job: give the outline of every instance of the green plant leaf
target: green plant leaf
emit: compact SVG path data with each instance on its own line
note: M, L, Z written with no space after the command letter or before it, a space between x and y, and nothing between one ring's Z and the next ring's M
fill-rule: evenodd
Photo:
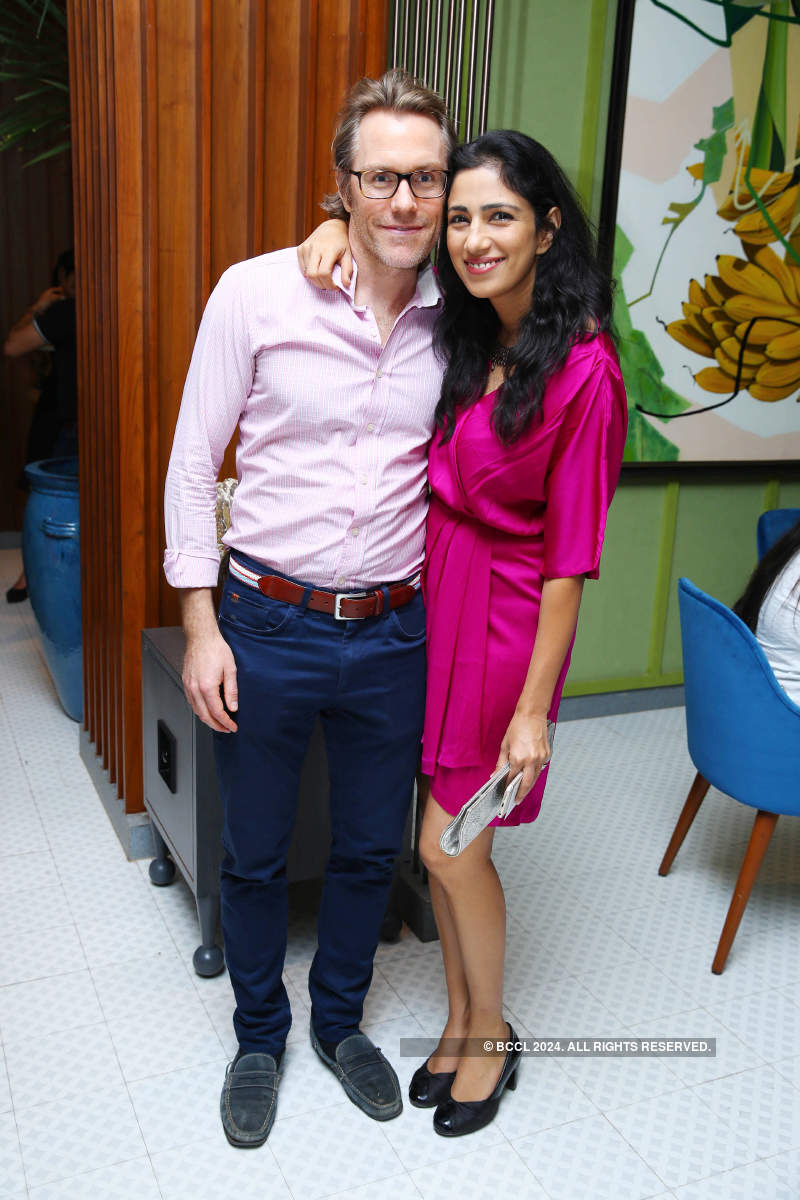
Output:
M27 161L24 165L28 167L69 150L72 142L68 139L45 151L33 158Z
M62 135L70 129L68 66L65 0L3 0L0 15L0 79L13 84L8 101L0 111L0 152L22 144L35 156L30 161L34 162L68 150L70 144Z

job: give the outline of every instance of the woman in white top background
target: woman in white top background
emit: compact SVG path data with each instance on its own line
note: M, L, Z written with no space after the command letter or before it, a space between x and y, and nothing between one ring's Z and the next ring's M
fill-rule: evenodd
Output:
M775 675L777 681L794 703L800 706L800 520L765 553L752 575L743 594L733 607L734 611L755 634Z

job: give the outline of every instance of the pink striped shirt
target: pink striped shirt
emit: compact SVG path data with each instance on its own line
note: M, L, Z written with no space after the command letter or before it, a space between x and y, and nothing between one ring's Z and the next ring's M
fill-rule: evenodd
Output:
M426 464L442 370L431 345L440 294L430 266L420 272L415 293L396 321L384 347L372 311L354 303L355 275L349 289L319 292L301 275L293 247L237 264L224 273L206 305L186 381L165 487L166 578L174 588L214 586L218 571L215 516L216 479L227 446L238 424L237 472L238 480L226 544L284 573L323 587L351 590L405 578L421 567L427 506Z

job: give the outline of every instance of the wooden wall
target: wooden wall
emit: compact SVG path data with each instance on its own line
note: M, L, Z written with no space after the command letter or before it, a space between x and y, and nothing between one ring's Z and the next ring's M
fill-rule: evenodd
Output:
M28 167L23 164L37 152L14 148L0 155L0 346L10 328L51 283L52 268L59 254L73 245L70 158L69 153ZM24 462L28 430L35 400L36 361L31 354L12 360L0 355L0 531L20 531L26 494L16 486ZM0 108L10 102L13 92L11 84L0 84Z
M163 578L163 483L186 369L205 300L222 271L234 261L300 241L317 221L319 199L332 185L329 147L335 115L346 88L363 74L379 74L385 67L388 0L71 0L70 27L76 251L82 268L78 307L85 728L128 813L142 810L140 632L143 627L178 623L177 600Z

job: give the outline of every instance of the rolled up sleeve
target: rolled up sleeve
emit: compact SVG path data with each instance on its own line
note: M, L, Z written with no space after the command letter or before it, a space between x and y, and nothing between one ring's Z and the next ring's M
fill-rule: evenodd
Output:
M216 584L219 567L216 526L216 483L223 456L252 390L254 366L248 311L248 299L240 274L234 266L224 273L208 301L197 336L183 393L165 484L165 516L166 548L163 565L168 584L177 588L210 587Z

